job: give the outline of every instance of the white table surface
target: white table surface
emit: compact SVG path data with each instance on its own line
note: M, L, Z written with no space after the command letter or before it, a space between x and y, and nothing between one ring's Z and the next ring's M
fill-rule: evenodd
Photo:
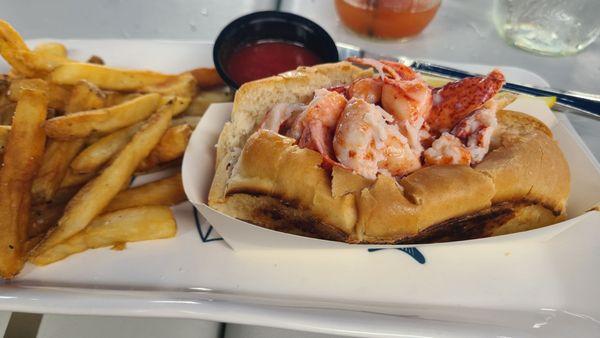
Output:
M452 61L514 66L530 70L544 77L553 87L600 93L600 42L596 42L578 55L558 58L533 55L509 46L497 35L491 21L491 1L475 0L443 0L439 13L432 23L419 37L403 43L368 40L349 32L337 19L331 0L284 0L279 3L280 9L303 15L322 25L337 41L351 43L382 54L394 54L412 57ZM253 11L273 9L277 6L278 0L247 1L217 0L194 1L176 0L148 1L141 0L0 0L0 17L12 23L25 38L131 38L201 40L214 39L223 26L236 17ZM80 337L95 333L98 337L116 335L133 337L164 336L172 332L173 336L218 337L219 324L201 321L142 319L45 315L38 331L38 337ZM325 335L303 334L299 332L234 325L224 330L227 337L325 337ZM596 157L600 158L600 122L574 116L571 120ZM10 318L10 313L0 311L0 333L4 331Z

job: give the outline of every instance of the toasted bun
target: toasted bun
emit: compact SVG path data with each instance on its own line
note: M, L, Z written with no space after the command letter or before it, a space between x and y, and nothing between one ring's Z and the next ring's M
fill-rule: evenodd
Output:
M361 69L347 62L340 62L332 64L325 64L312 67L301 67L294 71L244 84L236 93L230 122L226 123L219 137L217 145L216 172L209 196L209 203L219 203L225 201L225 188L234 165L248 137L255 131L267 112L274 104L284 102L292 103L309 102L315 90L321 88L347 84L357 78L371 76L372 72Z
M372 75L348 63L342 62L307 68L246 84L236 94L231 122L226 124L218 140L216 172L209 196L209 206L235 217L268 228L295 234L352 243L423 243L477 238L523 231L555 223L565 218L565 206L569 191L569 168L549 129L540 121L522 113L503 111L498 112L499 127L493 137L491 150L476 167L454 165L424 167L399 180L381 174L373 181L336 166L331 172L321 168L322 156L315 151L299 148L293 139L265 130L256 130L266 111L276 103L285 102L292 103L309 101L315 89L349 83L357 78Z

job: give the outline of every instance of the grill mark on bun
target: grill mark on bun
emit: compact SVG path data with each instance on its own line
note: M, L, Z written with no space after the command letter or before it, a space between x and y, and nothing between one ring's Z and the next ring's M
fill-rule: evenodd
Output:
M269 229L297 235L320 239L344 242L350 239L348 235L335 227L320 221L317 218L304 215L295 215L297 212L297 208L289 206L287 203L282 203L285 207L276 206L256 208L253 217L256 224ZM262 220L257 222L255 220Z
M474 214L453 218L431 226L425 229L414 236L397 241L397 244L421 244L456 241L488 237L491 236L493 230L515 216L515 203L505 202L493 206L490 208Z

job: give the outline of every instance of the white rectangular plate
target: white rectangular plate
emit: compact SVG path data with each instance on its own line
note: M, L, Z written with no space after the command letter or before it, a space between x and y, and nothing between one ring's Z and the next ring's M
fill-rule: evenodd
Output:
M425 260L422 264L405 253L395 250L353 252L346 255L323 251L275 253L271 251L239 254L230 249L214 230L195 213L190 203L184 203L174 208L179 230L175 239L128 244L124 252L105 249L91 250L46 267L28 266L14 282L0 284L0 310L57 313L179 317L198 318L341 334L386 337L401 335L434 335L447 331L457 336L506 335L577 336L599 334L600 274L596 268L600 263L600 228L595 224L572 227L547 243L532 245L455 247L451 253L434 247L421 249ZM177 72L194 67L211 65L211 43L120 40L66 40L71 57L82 60L93 54L101 55L109 65ZM503 67L510 80L541 84L538 77L522 70ZM6 66L0 63L0 71L6 71Z

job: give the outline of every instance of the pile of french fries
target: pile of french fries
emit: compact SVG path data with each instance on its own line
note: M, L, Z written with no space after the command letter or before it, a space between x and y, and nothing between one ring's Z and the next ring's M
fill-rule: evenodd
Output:
M111 246L120 249L128 242L174 237L177 225L169 206L185 201L180 172L180 161L193 129L210 103L231 101L231 93L221 87L223 83L213 68L201 68L179 74L163 74L157 72L106 67L100 57L93 57L87 62L78 62L70 59L64 46L58 43L44 43L30 50L19 34L5 21L0 20L0 54L12 68L8 74L0 75L0 214L0 277L11 278L17 275L27 260L37 265L46 265L87 249ZM171 176L133 188L128 187L133 176L169 168L176 168Z

